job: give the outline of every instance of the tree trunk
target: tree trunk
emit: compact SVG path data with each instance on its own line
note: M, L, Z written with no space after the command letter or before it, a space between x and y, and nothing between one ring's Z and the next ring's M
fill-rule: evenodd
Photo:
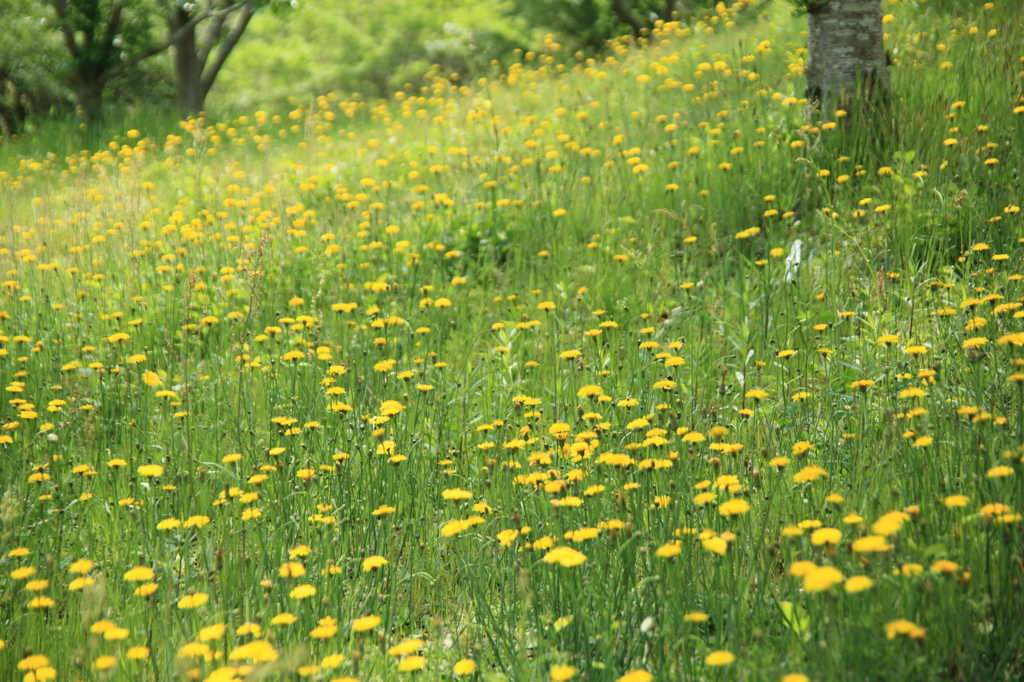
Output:
M200 35L195 26L194 18L182 8L174 9L168 19L170 33L174 35L175 63L179 108L182 118L197 116L203 111L206 99L221 69L243 34L256 9L252 3L235 3L230 0L223 0L222 6L213 16L204 35ZM188 25L191 18L193 25Z
M672 21L676 8L677 0L666 0L664 8L661 17L663 21L667 22Z
M195 27L191 27L183 32L174 44L175 56L175 71L177 82L179 113L183 119L192 116L196 116L202 111L205 100L202 85L202 65L197 55ZM177 33L189 20L189 15L184 9L178 8L173 10L169 21L171 34Z
M74 87L77 103L84 115L87 124L91 129L103 119L103 93L105 86L105 82L95 78L80 78L75 81Z
M884 98L889 90L886 53L883 43L881 0L818 0L810 5L808 16L808 56L806 97L820 102L823 119L827 121L835 108L847 111L876 97Z
M633 13L629 5L626 0L612 0L613 8L621 21L631 27L635 36L639 39L645 28Z
M213 45L212 41L202 49L202 80L201 91L204 103L221 69L240 40L254 14L255 9L252 3L248 3L238 11L235 20L227 34L220 43L214 56L213 51ZM213 61L208 60L212 55Z

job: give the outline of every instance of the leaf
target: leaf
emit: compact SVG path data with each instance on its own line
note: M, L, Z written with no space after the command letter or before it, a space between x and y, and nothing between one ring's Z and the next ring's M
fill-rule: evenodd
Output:
M409 582L417 578L424 578L431 586L438 580L426 572L416 572L405 576L398 581L398 584Z
M556 633L559 632L567 627L572 623L574 616L572 614L558 618L554 623L554 629Z
M916 155L916 150L911 150L906 152L904 156L904 163L908 163L912 162Z
M791 630L805 641L809 641L811 634L809 630L810 620L809 614L803 607L797 606L788 601L780 601L779 605L787 625Z
M505 675L501 673L492 671L483 674L483 680L486 682L507 682L509 678Z

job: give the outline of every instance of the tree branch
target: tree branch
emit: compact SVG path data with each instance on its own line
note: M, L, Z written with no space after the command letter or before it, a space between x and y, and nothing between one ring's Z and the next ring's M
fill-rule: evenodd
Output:
M641 31L644 27L635 16L625 0L613 0L613 6L617 15L622 22L632 27L633 31L636 36L640 35Z
M231 52L237 44L245 30L254 13L252 5L246 4L231 30L220 46L216 58L212 64L208 73L203 74L201 83L203 99L207 96L219 72L225 63Z
M119 0L112 6L105 31L104 30L103 44L104 48L109 48L113 43L119 27L122 10L122 2Z
M227 19L227 14L210 23L205 36L198 46L197 56L201 65L205 65L206 61L213 49ZM223 5L230 4L230 0L222 0Z
M66 0L52 0L52 4L57 16L60 21L61 31L64 37L65 43L73 58L78 58L80 51L74 37L74 33L67 20L66 9Z
M164 51L170 47L187 32L203 21L211 17L215 18L236 11L242 4L234 4L224 9L217 11L211 11L205 10L196 14L176 31L164 42L141 51L107 70L101 76L102 81L110 80L123 72L123 71L149 57Z
M676 8L677 0L666 0L665 6L661 17L663 21L668 22L672 20L672 16Z

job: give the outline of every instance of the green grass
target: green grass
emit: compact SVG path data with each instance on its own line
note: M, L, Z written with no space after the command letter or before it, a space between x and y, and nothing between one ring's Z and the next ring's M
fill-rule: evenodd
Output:
M454 85L439 76L424 92L383 103L326 97L305 107L213 123L134 119L107 144L79 152L73 128L0 148L0 257L4 262L0 375L9 397L3 411L0 666L11 679L101 680L393 679L419 659L387 654L390 647L417 637L426 679L451 679L457 660L472 659L482 680L577 679L600 681L655 679L836 680L1012 680L1024 671L1021 523L1024 423L1020 194L1021 18L1008 4L961 17L904 1L887 25L895 97L878 119L822 132L802 102L803 23L778 2L761 15L725 13L688 29L669 27L642 50L623 46L605 60L579 63L556 47L490 80ZM388 563L366 571L363 560L378 556Z

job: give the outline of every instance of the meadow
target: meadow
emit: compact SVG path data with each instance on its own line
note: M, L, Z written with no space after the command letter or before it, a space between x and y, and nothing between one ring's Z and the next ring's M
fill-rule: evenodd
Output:
M817 111L802 97L807 23L786 4L724 6L692 25L663 24L641 46L624 39L598 59L568 53L554 39L510 68L469 83L434 70L428 85L377 102L339 93L219 120L189 120L170 130L143 117L91 147L72 129L0 144L0 378L5 392L0 431L0 678L29 682L95 680L511 680L641 682L656 680L1014 680L1024 674L1024 536L1024 306L1020 174L1024 133L1024 18L1012 1L972 5L885 0L893 98L867 118Z

